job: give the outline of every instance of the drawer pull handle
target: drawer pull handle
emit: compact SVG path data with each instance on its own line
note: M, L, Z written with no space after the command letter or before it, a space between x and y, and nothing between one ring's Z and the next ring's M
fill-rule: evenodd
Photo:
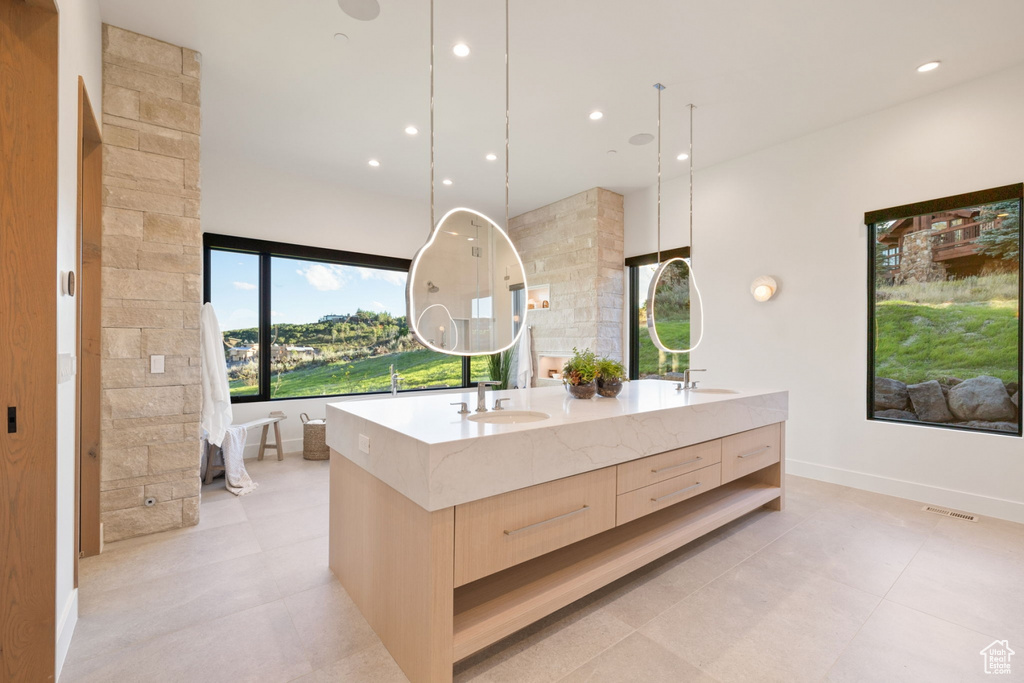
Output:
M745 454L739 455L736 457L743 459L756 455L767 450L770 450L771 446L767 445L760 448L751 452Z
M696 488L702 485L701 481L695 484L676 491L664 495L659 497L650 499L652 503L657 503L665 499L685 492Z
M504 534L508 536L512 536L543 525L575 515L586 510L590 509L590 505L585 505L580 508L554 517L513 530L504 530Z
M668 466L662 468L656 469L652 469L651 472L653 474L658 474L701 461L704 458L700 457L695 458L695 459L674 465Z

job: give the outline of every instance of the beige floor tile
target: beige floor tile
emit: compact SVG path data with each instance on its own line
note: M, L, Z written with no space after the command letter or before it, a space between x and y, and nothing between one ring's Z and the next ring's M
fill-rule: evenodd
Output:
M296 679L295 683L407 683L407 678L383 645L378 642L365 649L305 676Z
M307 656L314 669L319 669L362 650L380 641L342 587L340 583L336 581L284 598Z
M1024 556L1024 524L1011 522L988 517L980 517L978 522L974 523L950 518L940 518L934 532L935 536L949 539L956 542L965 543L1000 552L1014 553Z
M721 528L718 533L744 548L749 554L753 554L803 522L813 512L801 509L787 501L787 508L781 512L760 508Z
M933 531L942 517L923 511L924 503L858 489L844 488L842 494L835 499L828 508L834 513L844 512L848 514L861 513L866 514L879 521L925 533Z
M280 600L159 637L108 657L98 657L67 665L61 677L61 683L135 683L164 683L199 682L208 683L254 681L273 683L289 681L312 670L287 610Z
M329 540L327 536L321 536L316 538L285 546L261 553L268 571L274 578L282 597L305 591L320 585L330 583L336 580L328 565Z
M642 628L640 632L687 661L722 681L816 681L821 679L879 602L879 598L817 575L794 569L789 565L758 554L698 591Z
M455 665L455 682L537 683L557 681L631 633L633 629L609 613L592 604L574 604L563 609Z
M327 504L329 500L329 487L326 481L314 486L300 486L293 488L278 488L258 489L242 498L239 502L244 508L249 520L254 521L278 516L282 514L306 508Z
M1001 639L1008 638L1011 642L1024 643L1024 581L1024 555L1017 549L995 550L934 535L927 541L886 597L892 601L979 632L993 635Z
M864 513L845 512L837 514L829 510L825 510L800 524L762 550L763 554L779 558L798 568L829 578L881 597L890 589L927 538L926 534L882 521Z
M127 541L109 545L100 555L84 559L80 564L80 588L97 593L127 586L158 577L260 552L260 547L249 523L239 523L191 533L167 532L150 536L148 543L131 543Z
M328 534L329 504L322 504L312 507L299 509L256 520L250 522L261 549L266 551L322 536Z
M248 521L242 501L244 497L238 497L228 491L229 498L210 501L202 500L200 508L200 520L196 526L185 528L190 531L199 531Z
M688 663L639 633L633 633L562 679L566 683L622 683L626 681L642 681L646 683L714 683L715 679Z
M993 677L984 673L980 651L994 640L992 636L984 635L888 601L883 601L829 672L827 680L837 683L853 683L870 682L889 683L926 681L930 683L989 680Z
M712 533L685 546L667 556L636 571L600 590L583 600L596 602L601 608L634 628L638 628L753 554L744 545L721 533Z
M260 555L254 554L164 576L99 593L88 590L80 592L79 617L68 658L77 661L100 655L109 655L121 649L155 637L276 600L279 596L276 582L266 568Z

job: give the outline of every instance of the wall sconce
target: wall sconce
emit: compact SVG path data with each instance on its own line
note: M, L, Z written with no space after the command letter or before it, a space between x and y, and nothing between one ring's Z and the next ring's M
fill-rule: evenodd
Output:
M767 302L774 296L777 291L778 287L777 281L773 277L767 276L761 276L754 279L750 288L751 293L755 300L759 302Z

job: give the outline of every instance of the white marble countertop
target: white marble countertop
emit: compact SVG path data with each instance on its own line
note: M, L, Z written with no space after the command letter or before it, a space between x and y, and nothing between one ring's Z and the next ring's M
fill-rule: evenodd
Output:
M742 389L730 394L676 391L674 381L644 380L627 383L618 398L572 399L562 386L486 393L489 410L497 397L510 397L505 409L539 411L551 415L549 419L530 423L492 424L471 421L450 403L464 400L472 411L478 405L476 392L406 395L395 398L334 403L327 406L327 445L426 509L435 510L786 420L788 416L788 392ZM369 438L369 454L359 448L360 434Z

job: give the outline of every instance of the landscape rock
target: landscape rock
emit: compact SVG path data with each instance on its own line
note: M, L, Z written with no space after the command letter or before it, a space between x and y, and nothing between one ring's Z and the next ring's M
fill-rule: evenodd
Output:
M906 386L913 409L922 422L943 423L954 421L954 416L947 406L946 400L939 382L935 380L930 380L922 383ZM956 390L955 386L951 393Z
M903 420L917 421L918 417L915 413L904 410L889 409L885 410L874 412L874 416L879 418Z
M906 384L896 380L885 378L876 378L874 386L874 405L876 410L905 410L908 406L909 397Z
M956 423L958 426L977 429L985 429L999 431L1016 432L1018 428L1018 424L1013 422L999 421L987 421L976 420Z
M1011 399L1014 405L1019 407L1019 391L1015 392Z
M1017 410L1010 398L1002 381L997 378L989 376L980 376L965 381L952 388L948 395L949 409L959 421L978 421L995 422L1013 420L1017 415Z
M1016 394L1019 390L1019 384L1016 382L1007 382L1009 383L1004 383L1008 394L1012 395Z

